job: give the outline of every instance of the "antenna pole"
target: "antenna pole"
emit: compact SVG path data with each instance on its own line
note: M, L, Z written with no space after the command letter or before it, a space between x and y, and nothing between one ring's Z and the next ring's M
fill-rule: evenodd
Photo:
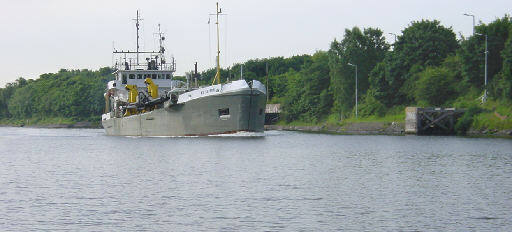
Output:
M216 6L216 17L217 35L217 60L216 58L217 64L217 69L215 77L212 84L215 83L216 80L218 85L219 83L220 85L220 49L219 30L219 15L221 12L219 9L219 5L217 1Z
M160 51L161 53L162 43L162 36L160 24L159 22L158 27L159 42L160 47Z
M267 89L269 88L268 81L269 81L268 68L268 61L267 59L266 66L266 85ZM269 91L267 91L267 103L269 100Z
M164 52L165 53L164 43L165 37L162 35L165 33L161 32L161 27L159 22L158 27L158 33L154 33L157 35L158 35L159 43L159 53L158 51L161 60L160 65L161 70L163 66L165 62Z
M163 43L165 39L166 38L162 35L165 33L161 32L161 27L159 22L158 27L158 33L157 33L159 37L159 43L160 47L159 52L162 56L163 55L165 51L163 44Z
M137 15L136 19L132 19L136 21L137 38L136 42L137 40L136 53L137 60L136 64L139 65L139 21L143 20L141 19L139 14L139 10L137 10Z

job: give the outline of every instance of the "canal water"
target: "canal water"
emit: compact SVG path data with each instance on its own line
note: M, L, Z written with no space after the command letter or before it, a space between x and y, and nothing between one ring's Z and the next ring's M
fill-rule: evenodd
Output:
M263 136L176 137L172 138L110 137L95 129L37 129L0 127L0 231L57 231L61 230L84 231L512 231L512 140L500 139L453 137L385 136L353 136L274 131L265 132Z

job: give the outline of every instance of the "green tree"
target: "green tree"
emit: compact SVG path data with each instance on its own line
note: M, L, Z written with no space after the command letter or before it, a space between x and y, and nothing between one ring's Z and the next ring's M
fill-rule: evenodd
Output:
M472 86L483 90L484 79L485 49L485 34L488 38L488 82L492 82L496 75L502 70L504 57L501 54L505 47L505 43L511 34L512 26L512 19L507 15L502 18L497 19L489 24L481 24L475 27L475 31L482 35L475 35L463 40L461 43L461 48L457 51L462 60L462 73L464 80Z
M503 99L512 100L512 36L509 36L508 40L503 51L502 50L503 65L501 73L500 78L497 82L496 87L496 96L497 96ZM508 35L512 35L512 32Z
M416 84L415 98L417 102L426 104L429 106L443 106L444 103L451 99L453 99L456 94L456 89L455 74L446 68L444 67L429 67L424 71L419 74L419 79Z
M303 100L304 93L305 87L304 89L304 84L299 73L292 70L286 74L288 81L288 86L287 90L286 95L283 100L282 108L283 114L283 118L288 122L294 121L299 119L299 116L308 110Z
M304 67L312 63L312 57L309 55L290 56L289 58L277 57L261 59L252 59L242 63L235 64L231 67L225 68L221 68L221 82L224 82L228 80L238 80L240 77L241 66L243 66L243 78L247 80L257 80L265 84L267 83L267 65L268 67L268 74L269 82L267 88L268 88L269 98L272 101L273 96L279 97L284 94L282 85L287 82L281 79L283 74L285 74L291 70L298 72ZM216 72L216 68L212 68L201 73L200 81L200 85L210 85ZM273 83L275 79L277 83Z
M371 94L374 98L380 102L386 103L386 105L391 105L393 94L390 90L390 82L388 77L386 77L386 62L380 62L375 66L369 74L370 90Z
M386 107L380 102L375 98L375 94L373 89L370 89L366 94L366 96L364 96L363 100L358 108L358 113L360 117L367 117L374 116L383 117L386 112Z
M409 85L405 87L405 90L400 90L409 78L413 78L418 71L418 67L435 66L439 65L447 56L454 55L458 45L455 35L451 28L447 28L441 25L439 21L421 20L423 21L415 21L409 26L402 31L402 35L397 37L397 41L394 45L394 50L388 54L384 60L385 65L377 70L373 73L374 78L384 78L388 85L387 93L380 95L387 97L379 100L389 106L410 103L411 98L408 101L406 92L411 90ZM375 81L378 82L383 82L383 80Z
M102 113L104 105L104 100L103 95L106 83L113 78L111 68L103 68L98 71L80 70L67 70L63 69L54 74L52 73L43 74L38 80L27 80L20 78L14 83L7 84L6 89L0 89L2 96L2 100L0 106L2 117L9 117L17 119L34 118L69 117L79 119L86 119L90 117L96 117Z
M300 121L317 123L328 115L332 106L332 96L329 91L330 82L329 77L328 56L326 52L317 52L312 57L312 63L306 63L300 72L296 72L293 70L289 71L287 75L289 84L283 104L284 118L288 121L300 120Z
M368 76L370 72L378 62L382 61L386 53L389 49L389 45L385 41L385 37L380 29L367 28L362 31L356 26L350 30L346 28L344 37L341 42L334 40L331 44L329 51L329 63L331 82L331 88L334 93L337 108L336 111L343 112L346 116L354 105L355 99L355 68L347 64L350 63L357 65L358 70L358 91L361 96L365 94L370 84Z
M28 83L28 81L22 77L19 77L16 81L11 83L7 83L5 88L0 88L0 119L3 118L7 118L11 117L11 113L9 111L9 107L8 109L9 102L16 89L26 86Z

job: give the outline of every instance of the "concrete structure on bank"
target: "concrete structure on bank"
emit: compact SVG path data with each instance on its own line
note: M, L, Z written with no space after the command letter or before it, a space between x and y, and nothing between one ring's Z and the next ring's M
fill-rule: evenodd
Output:
M448 108L429 108L407 107L405 110L406 115L405 122L405 133L410 134L452 134L456 132L454 127L457 119L464 113L464 109Z
M280 108L280 104L266 104L265 113L265 125L270 125L275 123L279 120L281 111Z

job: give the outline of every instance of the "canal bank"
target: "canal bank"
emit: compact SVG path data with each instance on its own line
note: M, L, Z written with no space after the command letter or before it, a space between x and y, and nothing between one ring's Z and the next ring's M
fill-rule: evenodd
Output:
M351 122L340 125L326 125L328 124L310 126L288 125L265 125L265 130L292 131L297 131L321 133L343 134L350 135L405 135L405 122ZM88 122L87 120L75 123L69 124L30 124L26 125L2 123L0 127L18 127L41 128L87 128L98 129L102 128L101 124ZM487 129L478 129L470 128L467 132L466 136L487 137L497 137L512 138L512 129L507 130Z
M351 122L340 126L334 125L326 125L306 126L284 125L265 125L265 130L297 131L321 133L348 134L346 135L405 135L405 123L401 122ZM497 137L512 138L512 130L480 129L468 129L466 136L487 137Z
M265 130L272 130L295 131L317 132L324 133L349 134L354 135L404 135L404 123L394 122L354 122L352 123L346 123L343 125L326 125L328 124L313 126L305 126L283 125L265 125Z
M98 122L94 121L94 122L89 121L69 122L65 123L61 122L55 122L45 123L37 122L35 123L27 121L27 123L26 123L22 121L13 121L11 122L0 122L0 127L16 127L39 128L57 129L62 128L83 128L98 129L103 128L100 123L98 120Z

